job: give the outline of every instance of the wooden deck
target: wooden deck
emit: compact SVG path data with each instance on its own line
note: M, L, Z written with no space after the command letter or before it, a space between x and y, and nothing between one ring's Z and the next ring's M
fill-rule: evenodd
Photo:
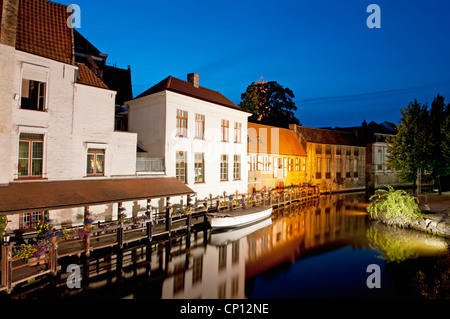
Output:
M286 205L319 197L320 193L316 190L304 189L299 188L294 191L279 193L275 192L252 197L246 204L246 209L242 209L238 201L227 201L226 198L210 199L203 203L196 203L192 212L186 216L173 215L171 210L165 213L165 217L155 220L138 223L128 223L120 224L106 228L91 228L89 235L84 237L73 236L56 244L44 255L44 259L31 262L26 262L18 258L11 258L12 246L2 246L1 277L0 291L10 292L14 287L22 283L31 281L47 275L56 275L61 268L58 263L58 259L70 256L89 256L91 252L107 248L115 247L122 248L128 244L143 241L150 242L180 234L190 232L195 225L203 225L207 227L206 214L211 212L229 214L243 214L250 213L255 209L261 210L261 206L280 208Z

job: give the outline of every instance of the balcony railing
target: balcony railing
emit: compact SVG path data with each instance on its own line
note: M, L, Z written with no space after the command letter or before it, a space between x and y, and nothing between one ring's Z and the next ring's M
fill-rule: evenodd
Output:
M165 171L164 166L164 158L153 158L141 157L137 157L136 160L136 172L163 172Z

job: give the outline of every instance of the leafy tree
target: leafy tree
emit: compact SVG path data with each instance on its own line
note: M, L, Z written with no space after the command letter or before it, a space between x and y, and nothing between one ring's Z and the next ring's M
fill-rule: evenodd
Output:
M448 119L448 111L444 102L445 98L438 94L431 104L430 115L430 134L431 156L428 162L428 169L436 182L440 195L441 193L441 186L440 179L442 176L446 176L450 174L450 161L444 157L445 144L443 145L447 131L443 130L446 120L446 116Z
M269 125L288 128L290 123L300 125L299 119L295 116L294 112L297 108L293 100L295 97L293 92L289 88L285 88L275 81L263 82L254 82L248 86L246 92L241 95L241 100L240 107L245 111L252 113L249 121L257 122Z
M431 155L432 144L430 146L431 136L429 126L429 119L428 106L420 103L415 100L400 111L402 116L400 123L397 127L397 134L392 138L388 140L388 151L390 155L388 159L388 166L395 171L399 172L400 176L404 179L413 183L415 189L418 170L421 169L423 173L428 167L428 162Z

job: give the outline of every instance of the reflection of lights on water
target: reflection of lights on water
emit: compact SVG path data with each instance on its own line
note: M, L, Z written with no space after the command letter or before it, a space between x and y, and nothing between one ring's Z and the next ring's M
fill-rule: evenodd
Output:
M353 216L362 215L368 215L368 213L367 212L357 211L346 211L342 214L345 215L349 215Z

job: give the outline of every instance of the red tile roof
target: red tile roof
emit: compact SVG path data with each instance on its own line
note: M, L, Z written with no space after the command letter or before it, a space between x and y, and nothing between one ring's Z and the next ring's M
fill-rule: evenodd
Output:
M213 103L217 104L234 109L241 110L241 108L228 99L220 93L200 86L199 88L194 87L191 83L170 76L168 77L149 89L138 96L136 98L142 97L167 90L173 92L181 94Z
M88 68L85 64L81 63L76 63L79 68L78 74L77 83L106 89L109 89L107 85Z
M72 30L67 25L67 19L70 15L67 11L67 6L44 0L19 0L19 5L17 26L16 49L68 64L73 64L73 43Z
M249 122L248 125L248 135L247 148L249 153L268 154L275 154L295 156L306 156L306 153L303 147L299 142L292 131L288 129L253 123ZM276 140L276 134L278 134L278 140ZM274 138L272 141L272 134ZM276 144L272 143L276 142Z
M174 178L164 178L101 180L56 181L42 182L18 183L10 183L8 186L0 187L0 213L8 213L32 211L38 211L95 205L117 202L166 197L179 196L195 193L194 191L181 182Z

